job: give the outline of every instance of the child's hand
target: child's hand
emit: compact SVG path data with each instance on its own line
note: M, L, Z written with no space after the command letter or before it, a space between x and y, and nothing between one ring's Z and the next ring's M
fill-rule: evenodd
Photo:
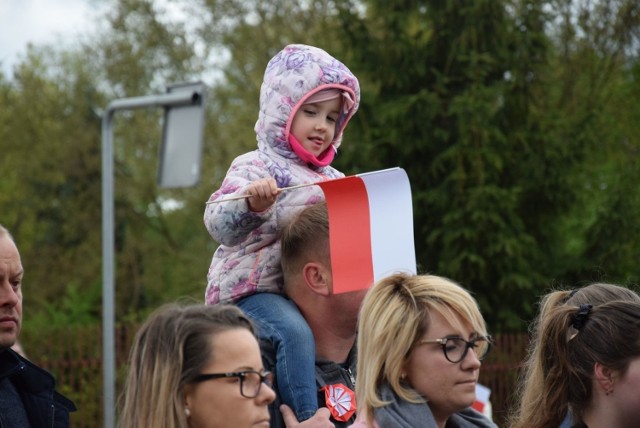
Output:
M248 205L250 210L254 212L260 212L265 210L275 203L278 192L276 181L272 178L267 178L252 182L247 189L247 194L252 196L248 198Z

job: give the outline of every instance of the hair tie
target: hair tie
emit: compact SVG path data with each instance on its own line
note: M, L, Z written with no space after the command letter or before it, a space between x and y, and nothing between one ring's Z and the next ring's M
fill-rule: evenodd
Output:
M585 324L587 320L589 313L593 306L590 304L581 304L573 317L573 322L572 320L570 331L569 330L570 335L567 341L571 340L581 331Z
M577 312L574 316L573 320L572 325L576 330L580 331L583 327L587 319L589 313L592 307L592 304L581 304Z

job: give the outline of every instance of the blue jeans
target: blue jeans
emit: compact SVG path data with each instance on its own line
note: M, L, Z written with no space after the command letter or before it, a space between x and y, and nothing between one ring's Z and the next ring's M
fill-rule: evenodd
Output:
M276 351L276 383L275 388L282 401L293 409L299 421L305 420L314 415L318 408L317 390L315 372L315 343L312 331L294 303L282 295L270 293L257 293L240 300L237 304L256 324L258 337L272 343Z

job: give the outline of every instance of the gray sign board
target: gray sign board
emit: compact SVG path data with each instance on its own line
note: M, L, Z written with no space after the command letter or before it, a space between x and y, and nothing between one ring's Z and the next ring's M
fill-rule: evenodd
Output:
M193 104L165 107L165 113L163 133L159 159L158 178L158 186L165 188L190 187L199 183L204 127L204 107L205 85L201 82L176 84L167 87L167 93L193 93Z

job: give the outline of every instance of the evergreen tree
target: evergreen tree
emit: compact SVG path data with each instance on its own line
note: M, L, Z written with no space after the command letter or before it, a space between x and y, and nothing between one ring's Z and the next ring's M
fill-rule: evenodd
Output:
M589 253L584 253L587 228L611 218L594 214L583 219L583 212L591 213L604 196L594 199L582 179L591 172L611 170L612 156L602 163L600 142L610 140L599 121L619 111L610 101L611 85L620 76L616 52L623 52L637 30L637 9L629 2L601 2L603 6L575 16L576 2L503 1L478 0L470 2L442 1L388 2L373 0L364 2L366 13L358 2L345 4L340 15L352 54L370 86L363 93L363 103L351 129L362 144L347 147L339 160L345 169L357 170L400 166L406 169L412 183L416 248L421 271L448 276L474 291L493 330L524 329L539 295L548 287L580 284L576 268L590 266ZM566 37L601 29L589 48ZM634 203L618 193L606 197L613 204L621 196L629 207L623 211L631 214ZM606 18L609 25L597 24Z

